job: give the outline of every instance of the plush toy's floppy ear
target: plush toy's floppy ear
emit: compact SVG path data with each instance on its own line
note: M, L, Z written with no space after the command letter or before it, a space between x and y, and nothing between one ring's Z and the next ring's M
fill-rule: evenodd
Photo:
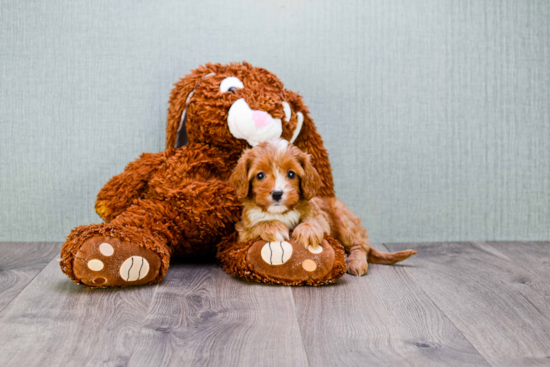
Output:
M251 154L250 149L247 149L239 159L236 167L230 177L229 181L231 185L234 189L236 193L237 198L241 200L248 196L250 185L248 178L248 172L251 159Z
M334 192L332 172L326 149L313 121L309 116L309 110L304 104L300 95L285 89L284 93L286 101L290 104L291 109L297 116L298 124L291 139L293 144L305 152L311 155L311 162L318 172L321 179L321 184L317 194L318 196L329 197L334 197ZM300 120L302 120L301 129L300 129ZM299 133L295 133L299 130Z
M299 159L301 165L304 170L304 175L300 179L300 186L303 198L306 200L309 200L314 197L317 193L322 184L321 179L317 171L313 165L311 161L310 155L302 152L300 152Z
M185 125L187 113L186 112L188 102L197 82L195 72L181 79L175 84L171 92L168 111L167 131L166 142L166 148L172 148L185 145L187 142L187 134Z
M207 64L206 66L202 66L192 72L177 82L171 92L168 111L167 131L166 142L166 148L180 147L186 145L188 141L186 125L188 112L188 107L195 90L199 85L201 80L213 74L211 68L212 65Z

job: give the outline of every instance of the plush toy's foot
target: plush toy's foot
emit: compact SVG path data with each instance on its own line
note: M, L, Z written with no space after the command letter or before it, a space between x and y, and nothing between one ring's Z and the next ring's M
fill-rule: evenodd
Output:
M117 238L106 236L99 236L91 238L84 242L79 251L75 254L73 266L76 277L80 279L80 282L88 286L97 287L104 287L137 285L150 283L156 279L158 275L160 267L160 258L152 251Z
M297 284L309 281L322 280L333 267L335 258L335 254L333 249L325 239L315 250L305 248L301 245L291 240L288 241L274 242L257 241L253 244L248 251L247 260L254 270L260 275L269 280L278 281L282 281L287 284Z
M292 240L279 242L272 242L260 241L240 244L230 251L222 251L219 255L222 265L227 272L236 276L252 281L274 284L295 285L321 285L333 283L346 272L345 257L343 247L333 238L326 236L321 245L316 249L307 249Z
M77 227L71 234L63 247L61 265L64 272L78 284L83 284L92 288L117 287L155 283L161 279L167 269L170 255L161 241L146 231L135 228L113 226L108 224Z

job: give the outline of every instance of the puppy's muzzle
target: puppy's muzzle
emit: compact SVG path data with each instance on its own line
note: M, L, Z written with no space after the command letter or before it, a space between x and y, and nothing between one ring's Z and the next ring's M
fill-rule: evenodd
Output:
M276 202L280 201L283 195L283 191L274 191L270 193L274 201L275 200Z

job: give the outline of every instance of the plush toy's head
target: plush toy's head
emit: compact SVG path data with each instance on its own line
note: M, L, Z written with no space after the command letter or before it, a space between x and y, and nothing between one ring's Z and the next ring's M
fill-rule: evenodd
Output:
M189 143L207 143L212 145L241 151L248 146L253 146L268 139L281 137L292 142L299 136L307 111L303 105L299 95L285 89L281 81L272 73L262 68L258 68L245 62L226 65L210 64L200 67L176 83L171 95L167 131L167 147L179 147Z
M306 107L299 94L285 89L281 81L271 72L244 62L225 65L209 63L195 70L175 84L171 94L168 114L166 148L178 148L190 143L206 144L222 149L237 158L243 150L264 141L275 138L281 138L291 142L303 151L311 155L312 163L319 173L323 181L317 196L334 196L332 173L327 152Z

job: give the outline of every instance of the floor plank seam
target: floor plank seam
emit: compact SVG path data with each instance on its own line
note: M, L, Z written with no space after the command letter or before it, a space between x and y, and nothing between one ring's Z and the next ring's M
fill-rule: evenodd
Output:
M517 266L522 269L532 274L543 282L545 285L547 281L543 277L531 270L531 268L525 267L520 263L519 263L501 251L497 248L493 246L489 243L484 241L472 241L472 243L477 244L481 244L481 243L491 248L500 254L504 257L506 257L509 261Z
M302 332L302 327L301 329L300 323L298 319L298 316L296 308L296 302L292 288L288 286L292 299L292 303L294 310L295 319L298 327L298 330L300 334L300 338L303 350L306 357L307 365L311 367L311 365L309 361L309 357L307 351L306 347L305 349L304 338Z
M413 275L405 268L403 269L407 274L418 286L424 293L432 303L447 319L472 347L481 357L487 364L489 366L497 367L490 363L485 357L475 346L472 342L463 332L453 321L439 306L426 291ZM385 243L381 244L388 252L392 251L387 247Z
M60 254L56 254L51 260L46 263L45 264L41 270L35 274L32 278L21 290L18 294L1 309L0 310L0 318L1 318L3 311L7 309L9 305L11 305L14 301L18 299L23 292L33 283L37 276L41 274L52 261L55 261L60 262L59 255Z
M148 315L151 313L156 295L161 285L162 284L158 283L155 286L156 288L151 298L151 301L148 307L147 313L146 313L141 327L136 337L136 341L134 346L128 358L128 360L126 364L126 367L128 366L135 352L140 340L141 334L146 324Z

